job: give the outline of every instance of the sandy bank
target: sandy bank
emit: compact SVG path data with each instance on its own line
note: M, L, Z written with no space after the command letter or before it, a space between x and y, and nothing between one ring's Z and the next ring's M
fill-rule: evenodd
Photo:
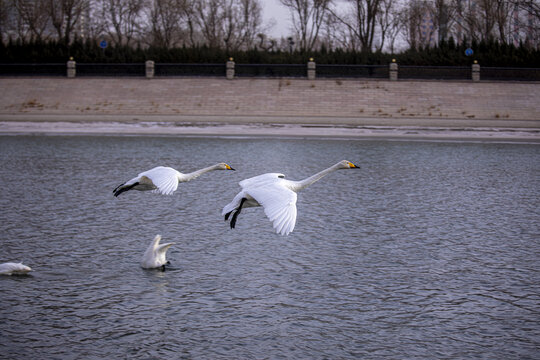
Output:
M185 136L280 136L362 138L509 141L539 142L540 122L540 84L532 83L413 81L370 81L354 79L280 79L164 78L150 80L137 78L0 78L0 133L138 135L143 134Z
M161 78L152 80L135 78L0 78L0 120L16 120L25 116L31 119L90 119L94 121L123 121L133 119L148 121L197 122L218 122L231 124L259 122L264 123L304 123L363 126L398 126L487 127L540 127L540 84L530 83L423 81L384 81L349 79L270 79L260 78L227 80L219 78Z

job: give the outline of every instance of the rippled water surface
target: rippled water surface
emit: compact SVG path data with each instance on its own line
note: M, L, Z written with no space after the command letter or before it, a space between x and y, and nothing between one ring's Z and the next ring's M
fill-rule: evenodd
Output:
M0 138L0 261L22 261L36 270L29 276L0 276L0 359L112 359L116 358L169 359L272 359L435 358L538 359L540 351L540 149L539 145L378 142L323 140L220 138L15 136ZM261 208L244 209L235 230L230 230L219 213L239 189L238 180L267 172L283 172L291 179L300 180L343 159L358 163L362 170L335 172L298 194L298 224L289 237L276 235ZM142 171L163 164L188 172L221 161L226 161L238 171L215 171L184 185L171 197L133 190L114 199L111 189ZM141 269L139 260L152 239L157 233L176 243L167 254L172 266L165 272Z

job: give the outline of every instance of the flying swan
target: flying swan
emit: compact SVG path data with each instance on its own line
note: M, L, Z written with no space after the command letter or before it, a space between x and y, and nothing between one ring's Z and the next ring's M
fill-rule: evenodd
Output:
M0 275L10 275L14 274L19 275L24 275L33 270L29 267L20 263L7 262L5 263L0 264Z
M188 174L184 174L170 167L159 166L147 171L141 173L136 177L120 185L113 190L114 196L117 197L122 193L131 190L147 191L150 190L153 192L165 195L171 195L176 191L179 183L192 180L207 172L215 170L236 170L225 163L219 163L212 166L201 169Z
M166 259L166 253L170 246L176 243L160 244L161 235L157 234L145 252L142 258L141 263L142 268L146 269L150 269L161 268L162 271L165 271L165 265L170 264Z
M235 211L230 222L230 227L234 228L239 214L243 208L261 206L263 207L266 215L273 224L274 229L278 234L287 235L292 232L295 226L297 214L296 204L297 198L297 192L305 188L332 172L341 169L355 169L359 167L348 161L342 160L336 164L312 176L300 181L286 180L284 175L280 173L269 173L253 177L239 182L242 189L234 198L232 201L223 208L222 213L226 222L233 211Z

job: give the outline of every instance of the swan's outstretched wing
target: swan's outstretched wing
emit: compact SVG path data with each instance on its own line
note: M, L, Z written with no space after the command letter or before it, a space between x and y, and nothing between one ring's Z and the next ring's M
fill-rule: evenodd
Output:
M167 262L166 257L167 250L170 249L168 248L176 243L173 242L171 243L160 244L156 250L156 256L162 264L165 264Z
M143 172L139 174L139 182L144 183L150 180L152 184L157 188L151 192L159 193L165 195L171 195L178 187L178 176L179 172L173 168L160 166L147 171Z
M287 235L294 229L297 215L296 203L297 199L297 194L293 191L285 187L279 181L272 183L265 186L249 188L245 190L250 196L254 198L257 202L263 206L266 215L273 224L273 226L277 233L283 235Z

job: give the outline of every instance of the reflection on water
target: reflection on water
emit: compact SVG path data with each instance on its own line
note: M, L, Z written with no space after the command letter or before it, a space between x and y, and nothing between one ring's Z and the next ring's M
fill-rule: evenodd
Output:
M477 358L536 358L540 347L539 305L540 299L540 147L531 145L415 143L321 140L137 137L15 137L0 137L0 191L1 261L22 261L36 271L30 276L0 277L0 357L17 358L135 358ZM291 179L302 179L343 159L358 163L362 169L354 172L337 171L298 194L298 225L288 238L276 235L261 208L246 209L234 230L220 217L221 208L239 191L238 181L265 172L283 172ZM181 186L172 197L132 191L114 199L112 189L141 171L162 164L187 172L222 161L228 162L237 172L212 172ZM177 242L167 253L172 266L167 272L142 270L138 262L151 239L159 232L165 241Z

